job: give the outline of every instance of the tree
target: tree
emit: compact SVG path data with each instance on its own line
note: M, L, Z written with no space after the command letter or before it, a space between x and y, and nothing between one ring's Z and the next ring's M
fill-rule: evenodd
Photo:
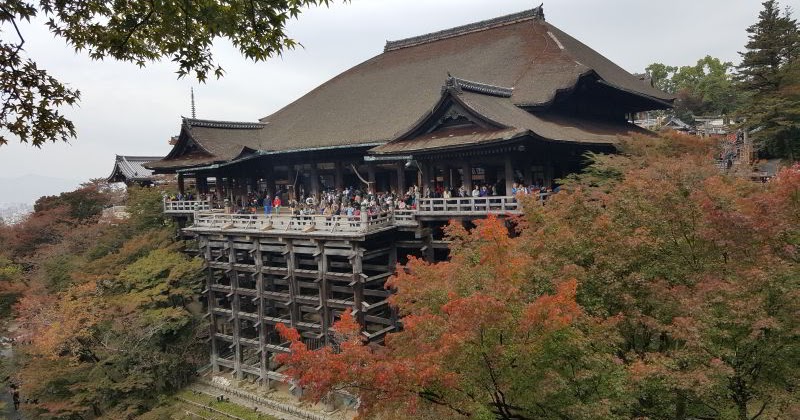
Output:
M711 162L711 142L678 134L669 139L638 139L622 146L623 155L594 155L588 171L562 180L562 191L542 206L532 200L524 202L525 213L510 236L508 226L491 217L468 231L456 223L448 229L451 259L435 265L412 259L389 282L396 291L391 300L403 317L403 331L387 335L384 348L361 344L356 323L347 315L338 325L348 332L338 350L308 351L294 331L279 327L292 343L292 352L278 358L313 400L343 388L361 397L361 414L426 418L467 416L498 419L561 418L740 419L795 418L800 411L797 389L800 376L800 211L800 166L784 171L766 186L723 175Z
M360 342L359 326L347 313L334 329L345 337L337 353L328 348L316 352L307 350L296 331L280 326L281 333L292 342L292 353L278 357L278 361L289 364L288 372L309 389L308 398L320 399L333 389L345 389L360 396L362 414L429 415L438 418L461 416L509 419L544 418L617 418L625 400L620 396L623 372L612 351L616 338L613 328L614 320L588 316L575 302L577 281L569 278L529 279L527 275L531 259L518 239L510 238L504 221L491 217L477 223L470 233L457 224L450 226L448 234L453 243L451 261L433 265L413 257L388 285L398 291L391 300L403 317L404 331L386 337L386 348L375 348Z
M132 189L128 201L133 216L114 224L101 223L95 216L98 205L117 193L94 181L75 191L40 200L35 213L23 222L2 229L0 255L0 315L12 304L18 325L14 378L25 398L36 399L40 403L23 407L31 418L133 418L157 402L157 395L173 391L185 385L205 358L202 342L196 339L198 331L204 330L195 302L200 292L201 259L187 257L182 251L183 244L174 240L174 233L152 209L160 208L161 196L157 189Z
M800 63L800 33L797 22L792 16L788 8L781 14L776 0L768 0L763 3L764 8L759 15L759 21L747 29L750 38L738 69L739 88L749 97L743 114L747 119L746 125L750 129L759 129L754 132L754 138L768 155L788 158L794 161L800 154L800 115L797 104L798 94L800 87Z
M742 61L738 68L738 78L743 89L753 94L774 92L780 88L780 72L783 66L795 60L800 52L800 35L798 31L796 20L792 18L790 9L786 9L782 15L776 0L768 0L763 3L763 9L759 14L759 21L747 28L749 42L745 45L746 51L741 53Z
M694 115L713 115L730 114L737 108L740 99L733 80L733 64L729 62L723 62L717 58L707 56L698 60L695 65L677 67L656 63L650 65L645 69L653 80L655 86L669 93L675 94L677 98L674 111L679 118L691 122Z
M76 104L81 96L79 91L69 87L38 67L35 61L25 56L25 40L18 23L44 17L50 32L68 42L77 51L87 51L91 59L100 60L108 57L142 66L165 57L178 64L178 77L192 74L202 82L211 74L221 77L225 71L215 60L211 47L217 38L229 39L246 58L256 61L265 60L299 44L285 33L286 21L298 16L304 7L330 4L330 0L278 0L175 2L140 0L122 2L106 0L92 0L79 2L44 0L34 3L24 0L9 0L0 5L0 25L13 28L13 33L6 32L0 43L0 94L3 98L3 106L0 110L0 131L7 131L24 143L39 147L49 141L65 141L75 136L75 127L61 112L59 108ZM1 134L0 145L8 142L7 135Z
M672 77L678 69L677 67L667 65L660 63L653 63L646 67L645 71L653 82L653 86L665 92L671 93L675 93L675 88L672 82Z

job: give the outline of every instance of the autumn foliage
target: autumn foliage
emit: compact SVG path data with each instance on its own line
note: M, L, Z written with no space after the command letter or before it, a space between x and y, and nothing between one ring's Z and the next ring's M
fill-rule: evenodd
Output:
M292 329L281 328L281 334L292 342L292 352L279 359L313 400L323 399L333 391L343 390L360 397L362 417L391 418L441 418L464 417L508 419L547 418L593 419L626 418L677 419L701 418L718 419L794 418L800 414L800 266L800 167L784 169L772 183L759 184L721 174L710 162L712 144L695 138L673 136L667 140L640 139L624 146L622 155L594 156L586 171L563 180L563 191L543 206L525 202L525 215L511 223L493 217L476 221L472 230L453 222L446 232L451 241L450 260L435 265L413 258L387 283L396 293L390 298L402 317L403 330L387 336L385 346L365 345L359 336L357 322L347 313L336 326L340 339L337 347L308 351Z
M197 300L200 282L196 280L203 262L183 255L181 243L174 240L174 229L152 215L161 211L161 193L154 189L131 189L128 200L130 219L99 223L99 205L109 202L108 192L87 186L75 192L38 200L36 212L23 223L2 228L0 236L4 245L0 255L0 293L13 297L16 333L14 369L11 373L23 399L36 400L37 404L23 404L22 408L30 418L131 418L158 403L158 395L180 388L192 378L198 364L206 360L202 342L196 338L197 331L203 331Z

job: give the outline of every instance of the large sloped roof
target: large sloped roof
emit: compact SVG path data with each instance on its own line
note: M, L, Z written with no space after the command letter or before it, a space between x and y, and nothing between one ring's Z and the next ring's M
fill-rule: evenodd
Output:
M587 77L637 98L652 109L668 107L673 98L629 73L587 46L545 21L541 7L532 10L403 40L388 42L383 53L340 74L278 111L259 120L265 125L258 130L232 131L222 128L210 128L214 133L193 129L191 135L209 154L204 163L224 160L237 155L245 148L270 152L386 143L415 123L439 99L442 81L450 71L462 78L514 89L506 105L530 107L547 105L555 99L557 94L574 88L582 78ZM163 168L180 166L178 155L166 157L167 163L159 163Z
M109 182L116 182L122 179L129 181L145 181L152 179L153 171L143 166L146 163L160 160L162 157L132 156L128 156L116 155L114 168L110 176L107 178Z
M515 89L509 102L521 106L547 105L558 92L574 87L581 76L595 74L605 83L624 91L654 99L654 108L661 107L655 102L672 100L671 96L651 87L590 48L556 28L539 17L539 8L529 11L432 34L387 44L385 52L342 73L281 110L260 120L269 124L263 131L261 148L269 150L387 141L417 120L438 98L442 81L450 71L462 78Z

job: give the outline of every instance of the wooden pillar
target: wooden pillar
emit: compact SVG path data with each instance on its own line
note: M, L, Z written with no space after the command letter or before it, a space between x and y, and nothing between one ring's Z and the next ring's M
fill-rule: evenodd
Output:
M297 280L295 277L296 256L293 247L293 241L290 239L285 239L286 243L284 251L287 265L287 279L290 295L289 307L291 316L291 326L296 329L297 323L301 321L300 316L299 305L296 299L298 294Z
M185 194L185 187L184 176L182 173L178 173L177 176L178 189L181 194Z
M354 312L356 321L363 327L365 315L363 311L363 280L362 276L363 268L363 262L362 260L363 252L357 244L353 244L352 247L352 252L349 258L351 262L353 270L353 275L351 284L353 289L354 297Z
M467 193L471 195L472 185L472 169L468 161L462 162L461 174L461 178L462 184Z
M532 166L530 161L526 161L523 170L524 179L524 183L526 187L532 185L534 181L533 178Z
M370 162L367 166L368 177L369 185L369 192L376 193L377 193L376 178L376 169L375 164L371 163Z
M421 170L421 187L423 196L424 198L425 193L431 191L431 169L430 164L426 162L424 163L420 162Z
M403 163L398 164L396 169L397 175L397 193L400 197L406 192L405 177L405 167Z
M505 186L506 190L505 195L511 195L514 181L514 173L512 161L510 155L506 155L504 158L504 168Z
M311 182L311 192L318 201L320 198L320 182L318 168L316 163L312 163L310 172Z
M195 181L197 188L198 195L199 194L207 194L208 192L208 181L206 176L201 176L200 174L196 174L195 177Z
M254 324L258 332L259 347L260 351L259 370L259 375L262 385L268 387L269 381L267 374L268 353L265 349L266 341L266 327L263 321L265 316L264 307L264 301L263 270L262 272L263 265L262 254L260 250L260 242L258 238L254 238L252 245L253 249L250 250L254 261L256 286L257 312L257 322Z
M236 260L236 250L234 247L233 237L228 236L229 267L229 271L232 275L231 279L231 288L232 296L231 307L233 323L233 332L234 364L235 378L242 379L243 375L241 367L241 355L242 357L240 338L240 329L241 325L239 316L240 300L238 281L238 273L235 268Z
M448 165L444 165L442 169L443 169L443 180L444 188L447 189L452 189L453 185L452 184L451 170L449 166Z
M329 290L328 289L328 281L326 275L328 268L328 258L325 252L325 246L324 241L319 241L317 245L317 258L318 268L317 279L319 290L320 312L320 321L324 335L324 340L326 345L330 344L328 331L331 326L330 311L328 305Z
M207 263L207 276L206 280L207 300L209 319L209 334L211 338L211 349L210 362L213 373L219 373L218 356L218 349L216 337L216 316L214 313L215 302L214 293L212 287L214 283L213 268ZM212 261L210 244L206 236L200 236L198 242L199 248L203 250L204 256L206 262Z
M340 190L340 191L344 189L344 184L343 163L340 161L336 161L335 164L334 183L335 189Z

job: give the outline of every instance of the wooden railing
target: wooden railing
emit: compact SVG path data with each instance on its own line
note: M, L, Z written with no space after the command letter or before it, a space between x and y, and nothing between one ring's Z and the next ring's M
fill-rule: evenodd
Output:
M164 214L181 214L192 213L200 211L209 211L212 209L210 200L203 200L205 201L197 200L193 201L164 199Z
M363 233L373 231L392 226L393 222L390 212L383 212L371 215L365 213L358 217L313 215L305 216L278 215L242 214L229 214L210 212L198 212L195 216L193 228L198 229L225 230L251 230L284 232L347 233Z
M522 214L522 208L515 197L507 196L491 196L485 197L435 198L420 198L417 209L399 209L372 214L363 213L359 216L352 217L340 216L273 214L269 215L255 214L229 214L208 208L195 213L193 229L204 230L273 231L277 233L285 232L300 233L362 234L393 226L418 226L418 216L436 217L480 216L490 214ZM193 205L176 206L181 203L201 203L195 206L205 205L209 207L207 202L193 202L165 201L165 206L176 204L170 208L181 209L189 208ZM539 201L543 203L549 194L539 194Z
M517 213L522 210L514 196L488 196L486 197L468 197L446 198L421 198L418 205L417 214L422 215L471 215L494 214Z

